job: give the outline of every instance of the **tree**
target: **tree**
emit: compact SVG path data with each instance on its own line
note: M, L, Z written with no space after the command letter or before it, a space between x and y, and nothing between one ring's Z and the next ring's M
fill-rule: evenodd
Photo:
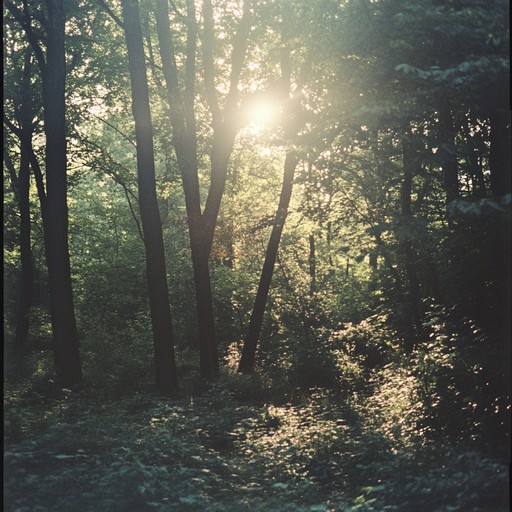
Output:
M15 166L6 146L3 151L4 162L8 169L12 185L18 204L20 216L19 230L21 270L20 290L16 314L15 349L24 354L27 350L27 339L29 331L30 311L32 301L34 273L31 240L30 184L30 154L32 150L33 116L30 97L31 63L31 54L28 49L24 53L24 60L22 76L20 86L20 94L19 103L16 107L14 113L17 125L12 122L6 115L4 121L9 129L17 136L20 142L19 173L16 173Z
M46 249L49 277L52 323L55 351L55 367L63 385L73 387L81 383L82 379L79 352L79 346L74 309L68 241L67 168L66 135L66 115L65 85L66 77L65 34L65 10L63 0L47 0L48 24L46 62L39 61L43 78L44 127L46 138L46 232L47 242Z
M55 368L59 384L71 388L79 386L82 381L78 336L74 309L68 238L66 107L66 60L65 35L66 15L63 1L49 0L45 3L47 11L36 5L31 13L27 1L21 7L10 1L4 2L12 16L25 32L25 36L36 59L40 73L42 85L42 97L45 139L45 158L46 184L43 183L42 174L28 137L24 137L23 145L28 155L35 177L41 204L43 220L45 248L48 270L54 358ZM34 28L34 13L37 13L39 28Z
M196 115L196 86L197 78L196 59L198 27L195 2L187 0L186 24L187 28L184 62L184 83L181 82L170 26L168 0L156 0L156 19L160 51L173 131L173 143L182 178L187 213L195 286L201 374L206 378L212 378L218 374L218 359L215 332L211 283L208 261L211 252L217 220L227 177L228 165L238 128L239 86L251 24L252 1L244 0L242 14L232 40L231 67L228 90L222 109L219 104L218 93L215 86L216 74L214 63L215 29L213 6L210 0L204 0L202 10L204 22L202 49L204 81L204 92L211 119L212 144L210 154L210 186L206 202L202 210L198 168L198 131Z
M132 90L132 105L137 145L137 164L140 212L146 255L146 266L149 298L153 331L154 351L157 387L162 392L167 393L177 386L177 378L175 364L173 333L167 281L161 221L157 203L153 146L153 133L141 27L137 0L123 0L122 4Z

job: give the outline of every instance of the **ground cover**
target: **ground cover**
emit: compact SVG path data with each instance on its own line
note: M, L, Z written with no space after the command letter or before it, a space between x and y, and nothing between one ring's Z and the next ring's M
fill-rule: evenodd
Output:
M32 392L8 392L5 407L5 510L14 512L70 511L258 511L420 511L430 512L507 510L507 478L505 466L476 452L442 446L437 442L401 449L364 418L354 401L317 388L288 402L248 400L232 383L222 381L192 393L183 393L173 398L161 398L146 392L117 399L64 392L50 396Z

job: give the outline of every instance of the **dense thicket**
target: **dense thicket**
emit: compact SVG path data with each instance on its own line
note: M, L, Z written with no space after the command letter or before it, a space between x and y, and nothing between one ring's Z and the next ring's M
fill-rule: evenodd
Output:
M511 127L509 97L509 5L503 0L434 1L358 0L276 1L227 0L26 1L4 0L4 255L6 378L10 389L52 392L80 386L109 397L127 396L156 387L164 393L181 385L181 394L200 392L207 381L222 380L239 400L286 404L322 389L368 428L401 454L419 447L454 445L498 459L507 458L510 435L510 318Z

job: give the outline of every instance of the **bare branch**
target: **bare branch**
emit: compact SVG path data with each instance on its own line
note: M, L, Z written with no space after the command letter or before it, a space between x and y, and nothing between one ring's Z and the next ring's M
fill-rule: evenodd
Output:
M110 7L105 0L98 0L100 5L103 9L112 19L120 28L124 29L124 25L122 21L115 13Z
M124 139L128 142L135 148L136 148L136 144L135 143L129 136L124 133L114 125L110 123L104 119L99 116L92 114L95 118L99 120L114 130Z

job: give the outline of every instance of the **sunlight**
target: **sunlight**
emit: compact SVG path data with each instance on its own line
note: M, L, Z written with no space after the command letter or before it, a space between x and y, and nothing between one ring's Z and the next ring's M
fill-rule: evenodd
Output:
M259 135L275 123L278 117L279 112L277 103L268 98L259 98L250 102L246 109L247 128L250 134L255 135Z
M271 103L268 101L264 101L262 100L252 106L249 112L249 116L252 123L262 125L267 125L272 123L275 119L277 115L277 110L276 105Z

